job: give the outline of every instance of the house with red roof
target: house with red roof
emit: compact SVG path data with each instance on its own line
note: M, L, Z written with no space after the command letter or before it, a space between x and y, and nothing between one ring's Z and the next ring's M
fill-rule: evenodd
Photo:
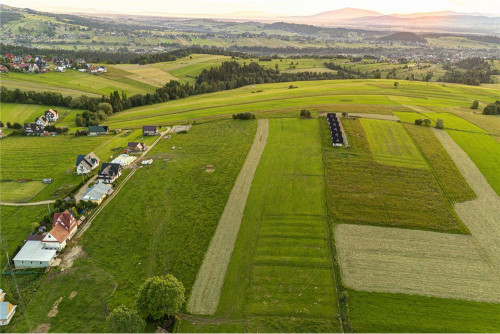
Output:
M55 213L53 219L52 230L47 234L45 236L42 241L45 249L55 249L61 251L65 247L67 242L74 236L77 230L78 223L74 216L67 210L61 213Z

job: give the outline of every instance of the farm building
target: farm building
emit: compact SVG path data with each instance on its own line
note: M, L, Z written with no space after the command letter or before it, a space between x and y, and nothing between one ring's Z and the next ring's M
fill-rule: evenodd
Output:
M120 164L114 163L103 163L98 173L98 181L102 183L111 183L115 181L121 174L121 170L122 168Z
M44 112L44 116L48 119L49 122L53 122L57 121L60 115L59 114L57 110L49 109Z
M143 151L147 148L146 147L145 143L137 142L129 142L128 145L128 150L131 151Z
M327 115L327 119L329 124L331 137L332 145L336 147L338 146L342 146L344 141L343 138L342 130L340 126L340 123L335 113L328 113Z
M77 156L76 165L75 164L78 176L79 175L83 174L87 174L99 166L100 162L99 158L92 152L86 155L79 155Z
M98 183L91 188L89 188L82 198L82 200L86 201L90 201L96 204L100 204L105 197L111 192L112 188L112 186L108 184L102 183Z
M44 132L43 127L42 127L35 123L24 123L24 127L23 130L26 134L27 135L36 135L40 136L44 134Z
M26 240L26 241L22 248L16 255L13 260L16 268L45 268L51 266L53 262L56 257L56 250L54 249L46 248L43 242L39 240Z
M35 122L36 124L43 128L49 125L49 119L45 117L46 116L36 117Z
M17 306L10 303L11 302L5 301L5 294L1 288L0 290L0 326L3 326L8 324L12 318L15 313Z
M149 136L158 135L159 133L157 126L153 125L154 126L150 126L146 125L147 126L143 126L143 136Z
M88 134L89 136L102 135L108 134L109 129L108 126L89 126L88 129Z
M136 157L127 155L128 154L122 154L120 155L111 161L111 163L116 164L118 164L123 167L126 166L130 165L133 161L137 159Z
M60 251L65 247L67 242L73 237L77 230L77 222L74 216L67 210L62 213L55 213L53 219L52 230L47 234L46 234L42 240L43 245L47 249L54 249Z

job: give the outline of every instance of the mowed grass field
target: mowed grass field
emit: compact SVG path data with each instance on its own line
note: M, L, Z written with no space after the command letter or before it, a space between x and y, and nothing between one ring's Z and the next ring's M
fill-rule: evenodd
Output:
M379 112L390 114L394 111L411 111L406 105L418 105L422 104L439 107L469 107L474 99L487 101L500 98L500 91L479 87L474 87L464 92L460 86L444 86L432 83L410 82L401 82L399 89L394 89L392 80L337 80L329 81L297 82L293 84L299 88L289 90L289 83L267 84L243 87L235 90L193 96L180 100L176 100L154 105L135 108L113 115L105 123L111 126L123 128L132 127L138 127L145 123L156 124L166 124L181 120L194 120L206 117L226 117L236 112L253 112L258 115L268 115L272 113L286 113L292 111L298 112L302 108L307 108L313 111L331 111L342 112L344 107L349 112Z
M68 69L64 72L50 72L37 74L19 73L10 73L1 75L2 85L10 89L19 88L23 90L31 90L30 86L20 87L17 83L36 85L40 85L39 89L43 88L52 91L52 87L66 89L70 89L74 92L77 91L82 95L107 95L116 90L120 92L123 91L129 95L150 93L153 92L155 87L149 84L126 77L133 74L128 72L116 74L112 72L99 75L94 75L87 73L83 73L72 69ZM66 95L62 90L62 95Z
M317 120L292 119L269 119L269 133L267 143L252 185L239 234L227 274L219 306L215 315L218 326L201 318L183 320L179 328L180 332L229 330L241 332L335 332L340 330L337 315L337 301L332 264L329 248L323 170L321 154L321 145Z
M0 163L2 187L1 200L9 200L13 201L40 200L52 199L55 193L59 191L66 191L80 183L82 178L73 174L77 154L89 154L112 136L83 137L67 136L60 135L53 137L8 137L0 141ZM38 186L32 186L27 184L16 187L18 178L31 178ZM39 186L43 178L52 178L53 182L43 187ZM2 185L9 183L5 189Z
M74 121L69 125L66 118L71 118L70 114L75 114L84 111L78 110L72 110L68 108L31 104L4 103L0 103L0 119L5 125L8 121L12 123L17 122L23 125L24 122L34 122L36 118L42 116L46 110L51 109L57 110L60 114L60 117L55 124L58 126L75 126Z

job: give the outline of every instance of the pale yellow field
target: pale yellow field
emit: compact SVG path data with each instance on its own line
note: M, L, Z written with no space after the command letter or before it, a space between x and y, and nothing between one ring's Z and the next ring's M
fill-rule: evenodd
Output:
M154 86L159 87L163 86L171 80L177 80L179 79L169 73L151 65L122 64L118 65L112 65L121 70L131 73L130 75L126 75L127 78Z
M500 276L487 260L481 249L470 235L451 234L414 230L361 225L342 224L335 227L335 238L341 264L342 278L347 287L357 290L413 294L439 297L500 303Z

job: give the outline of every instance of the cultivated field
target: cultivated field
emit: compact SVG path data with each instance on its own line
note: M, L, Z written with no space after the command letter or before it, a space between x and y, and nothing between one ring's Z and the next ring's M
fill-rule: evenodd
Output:
M195 314L214 314L216 311L225 277L227 270L238 234L246 203L255 172L266 144L268 133L268 120L259 120L257 131L254 141L243 166L237 178L220 219L215 233L208 249L194 285L187 307L189 311Z
M347 224L340 224L335 227L335 241L341 264L343 282L351 289L364 291L414 294L446 298L461 299L500 303L499 274L492 266L472 236L403 229Z

